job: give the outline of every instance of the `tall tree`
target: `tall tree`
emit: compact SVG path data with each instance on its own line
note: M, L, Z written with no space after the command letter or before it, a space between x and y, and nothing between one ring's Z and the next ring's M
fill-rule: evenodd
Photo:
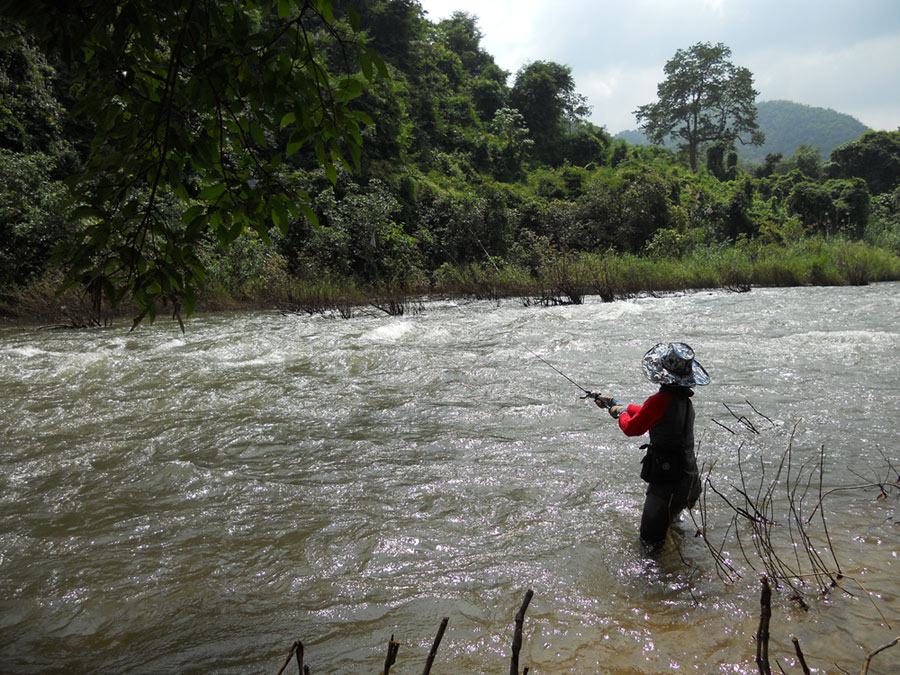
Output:
M568 132L590 112L585 97L575 92L575 84L569 67L552 62L536 61L521 68L516 75L510 98L512 106L522 114L534 144L534 153L537 160L550 164L557 164L561 159L560 142L564 134Z
M358 163L362 130L372 119L351 109L351 101L363 91L365 79L353 75L359 68L368 80L385 66L360 38L358 15L349 11L345 22L335 21L331 0L160 0L149 5L141 0L58 2L50 0L0 0L0 11L36 40L42 51L66 64L76 95L74 114L94 125L95 133L84 171L70 180L80 203L71 218L82 225L67 246L65 261L72 284L84 284L98 304L104 296L114 305L130 296L141 310L136 320L155 316L158 305L169 305L178 319L191 312L206 275L201 250L211 238L226 246L248 228L266 238L273 225L285 230L303 214L314 220L308 196L292 184L287 162L302 149L336 181L336 165L348 164L345 154Z
M900 130L895 131L867 131L858 140L846 143L832 150L829 163L825 166L827 178L843 178L862 177L868 185L869 192L873 195L889 192L900 186Z
M679 147L687 151L692 171L697 171L698 151L703 144L715 142L730 146L737 140L744 144L760 145L764 143L764 135L757 129L755 100L758 92L753 89L753 76L747 68L735 66L730 60L731 50L724 44L699 43L686 50L678 50L665 66L666 79L658 85L658 102L638 107L634 113L641 127L652 142L662 144L669 135L681 140Z
M438 30L443 33L451 50L459 56L463 66L468 74L472 77L477 77L481 72L483 68L493 63L493 58L481 48L480 41L483 36L478 27L477 19L474 15L460 11L455 11L450 19L442 20L438 25Z

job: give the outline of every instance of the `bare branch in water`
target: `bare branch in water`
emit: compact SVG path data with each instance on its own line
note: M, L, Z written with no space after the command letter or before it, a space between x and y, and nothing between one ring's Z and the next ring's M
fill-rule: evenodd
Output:
M757 643L757 650L756 661L761 675L771 675L771 670L768 658L769 628L771 616L771 590L767 578L764 574L761 578L762 588L760 602L761 606L760 621L758 630L756 635Z
M804 675L810 675L811 672L805 660L805 658L800 646L798 638L796 636L792 636L792 642L794 646L796 655L804 673Z
M526 593L521 606L515 617L515 627L514 636L512 644L512 653L510 667L510 675L518 675L519 654L522 646L522 636L525 614L532 598L534 594L533 590L529 589Z
M442 621L429 653L423 673L423 675L429 675L430 671L435 659L437 651L447 627L449 621L449 617L443 617Z
M874 650L867 655L864 665L861 671L861 675L867 675L870 663L873 657L882 652L900 643L900 635L897 638L886 644Z
M388 644L388 649L384 667L384 675L389 675L390 669L395 663L400 644L400 643L394 640L394 635L392 634Z
M302 641L298 640L293 643L289 653L284 663L278 672L278 675L282 675L289 664L292 658L296 655L298 670L301 675L304 671L303 661L304 655L304 650Z

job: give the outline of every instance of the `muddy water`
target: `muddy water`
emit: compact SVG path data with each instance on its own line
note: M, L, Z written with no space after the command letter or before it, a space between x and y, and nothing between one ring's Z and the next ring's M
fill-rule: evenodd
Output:
M756 289L746 294L714 292L547 309L525 308L516 303L429 304L423 314L398 318L371 315L345 320L264 313L196 317L184 333L164 321L129 334L126 326L85 333L0 329L0 663L4 672L277 672L294 640L301 639L314 672L380 672L391 634L402 643L393 673L420 673L442 616L451 619L432 673L507 672L515 613L528 587L534 590L520 663L535 673L630 672L755 672L760 563L749 540L735 540L729 507L712 493L706 502L707 533L741 577L726 583L690 520L677 527L661 557L647 560L635 541L642 500L637 440L623 437L606 414L578 398L578 389L531 355L537 352L585 387L640 402L655 390L641 375L638 359L655 342L676 339L690 343L714 380L695 396L700 457L723 492L740 483L769 485L789 444L795 476L826 457L822 482L831 546L815 524L810 535L826 560L838 559L849 595L837 589L824 599L810 587L805 611L783 590L774 592L771 653L789 672L795 635L818 672L858 671L867 652L895 638L900 622L898 492L858 487L890 478L889 465L899 466L900 284L882 284L861 288ZM900 651L877 656L869 672L894 672ZM785 558L795 557L783 523L775 537ZM783 509L787 488L777 487L775 501ZM737 421L745 415L759 434Z

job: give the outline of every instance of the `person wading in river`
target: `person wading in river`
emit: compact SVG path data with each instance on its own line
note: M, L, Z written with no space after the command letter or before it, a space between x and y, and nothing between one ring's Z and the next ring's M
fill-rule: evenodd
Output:
M609 396L599 396L595 399L598 406L606 408L627 436L641 436L649 431L650 443L640 447L648 451L642 461L641 478L648 483L640 527L640 541L651 553L660 550L665 542L669 525L684 508L692 508L700 494L699 474L694 449L694 410L691 400L694 386L710 384L710 376L695 359L691 347L683 343L660 343L649 350L642 359L642 369L650 381L661 385L659 391L648 398L642 405L628 404Z

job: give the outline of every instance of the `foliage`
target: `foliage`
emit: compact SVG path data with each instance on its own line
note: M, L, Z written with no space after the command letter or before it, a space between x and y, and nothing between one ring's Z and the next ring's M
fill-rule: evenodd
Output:
M476 18L463 12L430 24L416 0L378 0L362 3L357 17L346 2L165 1L152 16L137 16L133 3L119 3L122 24L110 25L104 3L87 3L81 20L99 19L83 32L49 28L22 8L22 23L4 24L0 67L0 121L10 133L0 157L0 256L3 292L25 287L21 297L43 298L51 246L66 250L72 286L152 315L160 301L188 313L196 298L205 308L247 303L346 316L354 304L371 304L390 313L415 310L418 294L433 293L497 299L514 295L539 304L579 303L589 293L611 300L639 293L720 286L746 291L752 284L859 283L896 274L896 253L900 239L897 191L869 197L878 172L852 175L867 152L891 157L893 136L865 137L823 166L817 145L800 146L791 157L774 154L751 176L736 160L734 129L720 142L705 143L706 169L691 170L687 153L611 140L605 130L582 119L586 111L568 67L540 60L521 69L512 83L483 48ZM382 77L375 77L372 45L386 58ZM721 73L738 72L718 49L704 46L722 58ZM64 201L74 193L81 201L73 214ZM136 30L133 45L122 38L128 25ZM83 45L95 49L85 61ZM84 80L92 72L106 81Z
M833 110L806 105L790 101L776 100L756 103L758 129L766 140L762 145L738 144L736 148L740 162L760 166L769 162L768 156L790 157L795 154L802 143L818 149L821 157L827 158L833 149L845 143L854 141L869 129L853 117ZM643 131L638 129L618 132L614 138L635 145L646 145L651 142ZM665 148L676 148L676 141L670 137L663 141ZM771 163L770 169L761 175L769 175L775 163Z
M666 79L658 85L658 102L641 106L634 112L651 141L661 143L670 135L682 140L681 146L688 152L691 169L698 170L698 151L702 144L715 142L730 146L737 140L744 141L741 135L748 132L750 144L761 145L765 139L758 131L754 101L758 93L753 88L753 77L748 69L736 66L729 61L731 50L723 44L698 43L687 50L679 50L665 65Z
M510 102L523 116L535 149L535 156L539 161L554 165L560 164L563 159L559 144L572 127L590 112L585 97L576 92L570 68L553 62L537 61L520 68L510 94Z
M34 40L23 34L5 20L1 20L0 29L7 40L0 47L0 149L29 153L38 152L51 153L61 141L60 121L63 114L62 107L54 95L53 86L54 70L44 55L34 44Z
M483 36L477 25L477 18L473 15L459 11L455 11L450 18L442 21L438 24L438 30L442 32L449 47L459 58L465 72L472 78L478 78L485 69L493 64L493 58L481 48L480 41Z
M823 175L823 166L820 154L819 149L809 144L801 143L798 146L793 156L785 160L776 162L774 170L778 173L784 174L792 171L797 170L807 178L814 181L818 181L822 179Z
M845 178L860 177L866 181L870 193L876 195L891 191L900 185L900 130L891 132L885 131L870 131L863 134L859 139L840 146L832 151L826 170L827 178Z
M864 232L864 240L868 243L891 251L896 254L900 254L900 186L891 193L886 193L873 197L871 201L871 210L870 217Z
M804 224L819 232L827 234L841 234L852 237L858 237L862 235L869 213L869 194L864 181L860 177L850 180L830 180L822 184L806 181L796 184L791 191L788 201L789 214L797 215Z
M373 180L365 190L353 183L325 187L315 196L316 221L303 236L286 242L282 249L296 263L295 269L303 279L313 279L335 274L347 278L353 278L359 283L372 283L383 282L403 286L420 284L423 277L423 257L417 240L398 223L395 217L400 209L399 203L380 181Z
M484 142L489 169L493 176L499 180L508 182L520 180L524 177L525 168L534 143L529 137L524 118L517 110L504 107L495 111L489 130L484 136Z
M312 216L306 195L290 186L281 166L302 148L311 150L334 181L337 164L345 163L343 152L359 162L362 127L371 120L348 106L363 90L362 81L349 73L355 64L369 80L381 62L359 39L357 19L350 14L351 26L335 21L330 0L283 0L198 3L194 0L164 0L149 13L143 3L132 0L113 4L100 2L61 6L45 2L3 2L0 8L30 32L45 51L69 64L77 93L72 114L89 119L97 127L83 173L71 181L81 203L71 216L84 225L64 254L71 281L84 283L99 302L102 293L113 305L129 294L142 310L138 318L155 315L158 303L170 303L176 315L191 312L207 274L198 251L209 231L225 247L249 227L265 239L271 225L285 228L302 213ZM349 74L332 77L333 66ZM177 204L175 209L164 208L169 199Z
M0 149L0 185L4 186L0 194L0 289L5 289L28 282L44 270L49 252L65 229L62 210L66 195L59 182L52 182L49 175L53 165L52 158L44 153L26 154Z

